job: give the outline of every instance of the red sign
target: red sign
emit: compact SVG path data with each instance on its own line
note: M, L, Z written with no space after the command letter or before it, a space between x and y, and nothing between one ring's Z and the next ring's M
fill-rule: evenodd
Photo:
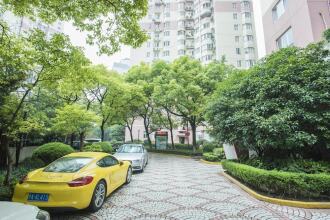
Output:
M168 132L166 131L156 131L156 134L154 135L159 136L168 136Z

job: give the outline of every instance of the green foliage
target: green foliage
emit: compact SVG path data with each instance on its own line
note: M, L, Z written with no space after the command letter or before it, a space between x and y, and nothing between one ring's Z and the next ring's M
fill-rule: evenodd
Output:
M58 20L67 21L72 21L74 26L81 31L87 31L88 34L87 43L91 44L95 44L99 46L99 52L103 53L112 54L116 52L120 49L120 44L130 45L135 48L140 46L143 42L147 40L147 36L139 24L139 20L146 16L147 12L147 0L127 1L98 1L96 2L88 0L73 0L69 1L51 0L46 1L40 0L33 1L27 0L22 0L18 2L14 0L7 0L0 3L0 10L10 10L19 16L25 16L35 18L40 18L44 21L51 23Z
M330 41L330 28L328 29L325 31L324 30L324 34L323 34L325 38L329 43Z
M61 133L65 134L69 134L74 133L79 134L84 133L91 129L99 119L94 112L89 111L85 110L83 106L75 104L71 104L73 105L67 105L63 107L56 110L56 117L54 118L54 122L53 129Z
M203 153L203 159L207 161L214 162L220 161L218 157L219 156L217 156L212 153Z
M215 148L210 152L205 152L203 148L203 150L204 154L203 152L203 159L207 161L215 162L220 161L226 158L225 157L225 156L223 148Z
M238 72L232 75L220 85L207 110L207 120L212 129L213 135L219 140L241 147L255 150L261 156L278 157L278 153L285 151L284 158L301 151L306 148L321 157L325 147L329 148L330 138L329 134L330 122L329 114L330 98L330 87L329 80L330 60L326 58L330 55L329 50L324 49L324 43L310 45L306 48L286 48L274 53L267 57L254 67L247 71Z
M41 146L34 150L33 153L32 158L34 159L36 158L41 160L46 164L48 164L59 158L71 153L75 152L74 151L70 146L59 142L51 142L53 143L48 143Z
M256 168L250 166L229 161L223 161L222 165L227 172L244 183L257 190L266 194L274 194L279 197L305 199L330 200L330 190L329 186L330 182L330 175L326 174L308 174L288 172L275 171L275 170L270 171Z
M218 143L214 142L207 142L209 143L205 143L201 146L203 146L203 152L214 152L212 151L216 148L219 148L220 146Z
M90 152L98 152L113 153L113 149L111 143L109 142L98 142L94 143L90 145L88 145L83 148L83 151Z
M303 173L314 174L321 173L325 173L330 174L330 164L329 162L317 161L298 159L278 159L271 161L255 158L247 160L241 162L243 163L257 168L259 168L269 170L278 170L292 172Z
M192 145L177 143L174 144L174 145L176 149L181 149L192 150L193 149Z

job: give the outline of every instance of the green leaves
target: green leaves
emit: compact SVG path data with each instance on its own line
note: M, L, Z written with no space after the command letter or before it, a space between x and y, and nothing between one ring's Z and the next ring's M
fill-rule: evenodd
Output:
M98 45L100 53L104 53L110 55L120 50L120 44L130 45L135 48L141 45L147 39L147 35L141 28L138 22L147 14L147 1L143 0L127 1L128 0L114 1L102 0L98 1L82 0L36 0L32 1L28 0L5 0L0 3L0 9L13 11L17 16L27 16L34 19L39 18L44 21L50 23L54 22L58 20L65 21L72 21L74 26L79 30L88 32L88 36L87 43Z
M279 152L288 151L287 155L301 153L306 150L315 148L321 151L329 141L329 132L330 122L328 113L330 109L330 88L329 79L330 62L326 59L329 55L329 51L325 49L323 44L313 44L304 49L294 48L294 47L283 49L267 57L252 69L242 73L238 72L221 83L208 108L206 116L213 129L213 133L218 139L232 143L242 147L256 150L261 156L271 150L272 154L267 155L276 158L275 149Z

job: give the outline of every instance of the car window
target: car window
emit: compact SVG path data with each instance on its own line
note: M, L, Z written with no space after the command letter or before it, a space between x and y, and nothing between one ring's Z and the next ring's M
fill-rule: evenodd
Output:
M123 145L119 148L117 152L122 153L142 153L143 151L143 149L141 145L129 144L125 144Z
M116 158L109 156L107 156L105 157L98 162L97 165L101 167L108 167L113 166L119 164L119 162Z
M92 161L92 158L84 157L64 157L55 161L46 167L43 171L46 172L56 172L71 173L79 171L82 168L90 162Z

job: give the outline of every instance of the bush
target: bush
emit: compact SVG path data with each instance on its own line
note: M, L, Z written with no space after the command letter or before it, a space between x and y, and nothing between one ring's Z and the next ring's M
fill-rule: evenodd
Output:
M112 153L113 151L113 149L110 143L108 142L96 142L91 145L85 146L83 150L83 151L98 152Z
M321 161L317 161L298 159L297 160L291 159L278 159L270 161L266 160L262 160L258 158L254 158L248 160L242 161L242 163L258 168L269 170L278 170L291 172L306 173L310 174L325 173L330 174L330 164L329 162Z
M151 152L161 153L170 154L182 155L189 156L201 156L202 154L203 153L199 150L196 150L195 154L192 150L182 149L166 149L162 150L151 148L147 148L148 151Z
M207 161L214 162L220 161L219 160L218 156L217 156L212 153L206 152L208 153L203 153L203 159Z
M214 142L208 142L210 143L205 143L203 146L203 152L214 152L212 151L216 148L219 148L220 147L218 143Z
M288 172L278 171L273 170L269 171L230 161L223 161L222 165L225 170L234 177L238 179L244 183L257 190L266 194L274 194L279 197L307 199L328 200L330 199L330 175L324 174L308 174Z
M59 158L64 156L70 153L74 153L74 149L68 145L58 142L51 142L53 143L48 143L41 146L34 150L33 153L32 158L35 159L37 159L36 158L41 160L46 164L48 164Z
M191 145L188 146L187 144L175 143L174 145L176 149L181 149L192 150L193 148L193 146Z

